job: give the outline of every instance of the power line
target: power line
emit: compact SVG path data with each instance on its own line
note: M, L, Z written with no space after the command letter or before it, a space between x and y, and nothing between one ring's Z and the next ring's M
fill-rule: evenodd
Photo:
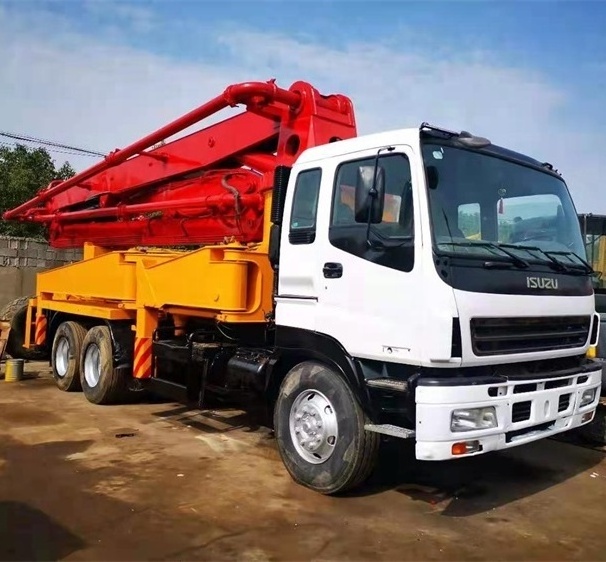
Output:
M54 147L61 148L75 152L79 154L84 154L92 156L98 156L103 157L107 155L100 152L94 151L57 142L37 138L22 134L17 134L4 131L0 131L0 136L2 136L16 140L20 140L26 142L35 143Z
M71 155L78 156L83 156L96 157L96 155L78 152L64 150L53 148L46 148L47 151L54 153L58 153ZM0 141L0 146L5 146L15 148L18 146L18 143L12 142L8 142Z
M64 150L51 148L44 148L48 151L54 153L58 153L71 155L78 156L82 156L97 157L92 154L83 153ZM15 148L20 145L18 143L12 142L6 142L0 141L0 145Z
M21 135L0 131L0 136L32 143L40 144L69 150L81 154L96 156L105 156L105 154L99 152L93 151L56 142L37 138L26 135Z

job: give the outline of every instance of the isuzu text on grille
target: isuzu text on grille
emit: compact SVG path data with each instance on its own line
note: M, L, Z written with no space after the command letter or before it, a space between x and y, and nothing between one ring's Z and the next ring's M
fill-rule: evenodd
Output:
M550 289L554 289L554 290L558 288L558 280L553 278L541 277L527 277L527 288Z

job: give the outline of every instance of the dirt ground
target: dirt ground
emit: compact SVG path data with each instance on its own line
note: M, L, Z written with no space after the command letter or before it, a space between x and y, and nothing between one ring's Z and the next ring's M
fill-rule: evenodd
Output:
M379 469L364 489L344 498L323 497L293 483L281 464L271 434L238 412L211 412L203 416L175 404L161 401L123 406L91 406L81 394L64 394L55 388L45 365L29 364L33 377L17 383L0 382L0 560L531 560L606 560L606 458L604 452L549 439L503 453L445 463L414 462L410 447L397 443L385 448Z

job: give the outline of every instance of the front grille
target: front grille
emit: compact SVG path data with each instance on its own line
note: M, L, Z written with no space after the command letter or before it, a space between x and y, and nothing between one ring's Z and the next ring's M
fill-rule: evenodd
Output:
M570 404L570 402L571 394L564 394L559 397L558 408L558 412L561 412L567 410Z
M530 419L531 411L531 401L526 401L513 404L512 409L512 422L518 422L525 421Z
M527 384L523 384L515 385L513 390L514 394L533 392L537 390L537 384L535 383L529 383Z
M580 347L584 346L588 339L591 320L591 316L569 316L565 317L527 317L505 318L473 318L470 323L473 353L478 356L523 353Z
M546 390L558 388L571 385L573 382L573 378L567 378L563 379L559 379L548 381L545 382L545 388Z
M532 433L541 432L545 432L553 428L555 422L547 422L540 424L536 425L517 430L511 431L506 433L505 436L506 443L510 443L518 438L522 437L527 434Z

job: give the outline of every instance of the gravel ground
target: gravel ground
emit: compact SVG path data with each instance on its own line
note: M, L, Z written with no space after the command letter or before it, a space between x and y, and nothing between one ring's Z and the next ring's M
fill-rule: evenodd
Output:
M410 446L398 442L384 448L380 467L366 486L352 495L338 498L320 496L293 483L280 462L271 433L240 411L194 412L170 402L156 401L124 406L93 406L80 394L61 393L53 386L46 364L29 363L27 379L17 383L0 382L0 560L560 560L606 560L606 459L604 452L550 439L502 453L444 463L414 462Z

